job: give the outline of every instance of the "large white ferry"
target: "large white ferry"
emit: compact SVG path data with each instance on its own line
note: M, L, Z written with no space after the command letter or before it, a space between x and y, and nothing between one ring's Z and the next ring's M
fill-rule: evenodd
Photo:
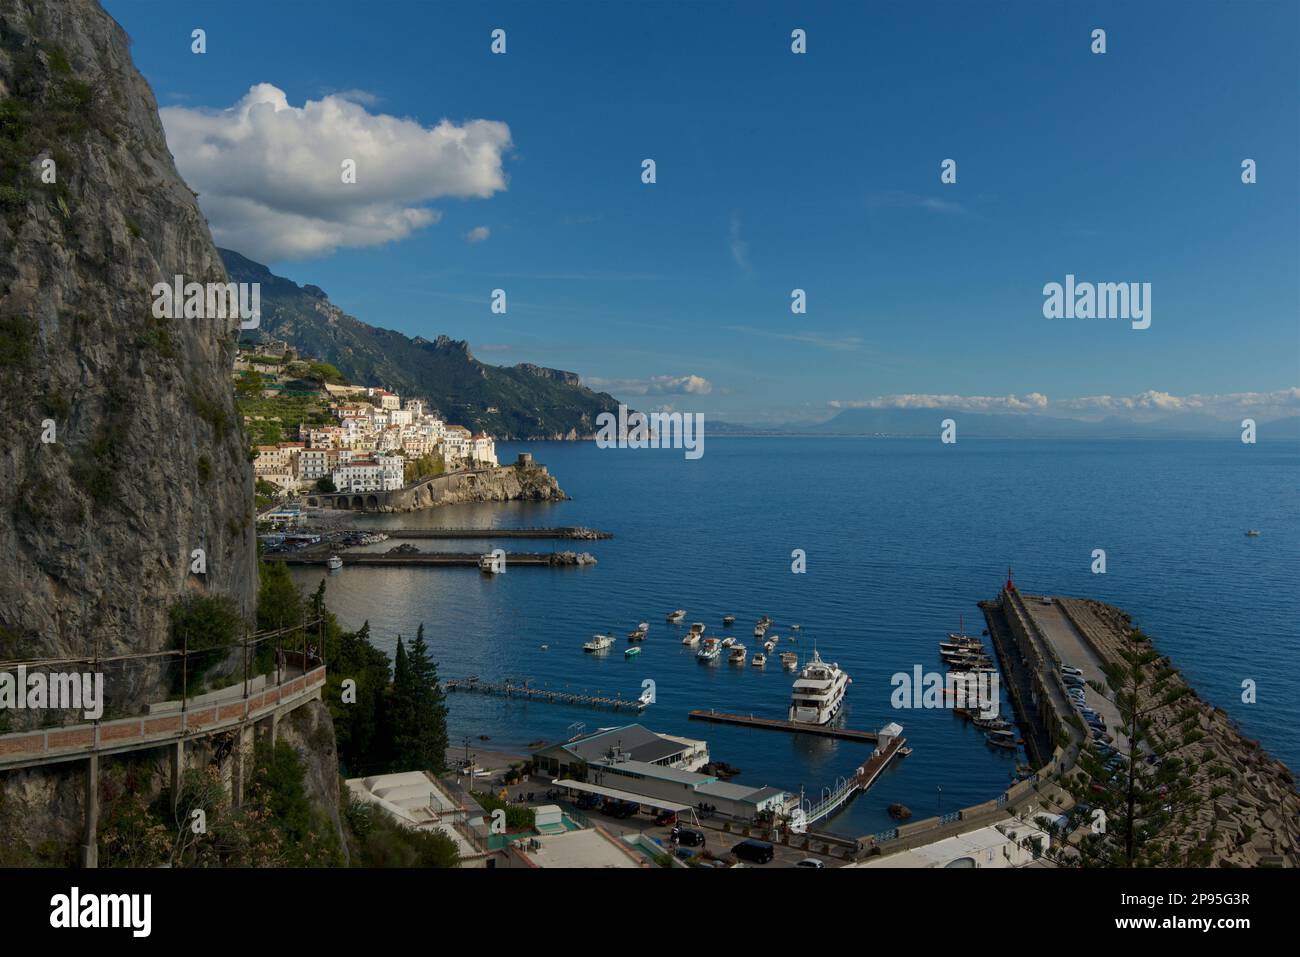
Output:
M815 649L811 658L801 671L793 686L789 717L790 721L819 725L827 724L838 714L850 678L837 664L824 662Z

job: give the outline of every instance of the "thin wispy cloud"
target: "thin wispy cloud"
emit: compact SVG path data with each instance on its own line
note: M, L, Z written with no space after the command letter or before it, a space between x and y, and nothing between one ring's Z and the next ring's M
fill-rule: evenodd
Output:
M971 214L969 208L957 201L936 196L897 191L885 191L868 195L865 202L867 208L871 213L884 209L918 209L936 213L959 215Z
M812 331L807 331L796 333L783 333L742 325L730 325L723 328L727 330L764 338L800 343L831 351L857 351L865 344L861 337L851 336L831 336Z
M473 244L480 243L487 240L490 235L490 229L485 226L477 226L470 230L465 236L466 242Z
M746 272L751 271L752 267L750 261L748 242L742 238L740 217L738 213L733 212L730 217L729 228L729 244L732 258L736 265Z

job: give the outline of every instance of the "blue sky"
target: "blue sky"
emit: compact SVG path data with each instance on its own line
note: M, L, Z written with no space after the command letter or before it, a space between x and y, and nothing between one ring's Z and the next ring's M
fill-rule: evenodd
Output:
M835 407L895 396L1047 396L1049 412L1060 400L1170 393L1170 409L1194 395L1208 412L1237 408L1214 397L1291 390L1300 384L1299 9L1295 3L697 4L166 3L109 0L104 5L133 38L133 56L165 109L192 112L198 141L209 113L234 107L256 83L278 87L290 107L341 95L367 114L409 118L425 128L483 120L507 126L509 145L500 150L501 188L410 201L441 216L385 242L381 228L348 233L366 243L271 258L275 272L323 287L335 302L365 321L414 335L463 337L489 363L529 361L576 371L643 409L662 404L742 422L827 418ZM1152 283L1152 325L1044 319L1042 286L1070 273L1086 281ZM294 177L303 161L338 169L337 156L287 150L279 176ZM790 290L807 289L808 315L790 314ZM792 28L808 31L808 54L790 53ZM488 294L506 289L508 315L491 314ZM507 55L491 55L489 33L507 30ZM1089 52L1093 27L1107 30L1107 54ZM1257 160L1259 183L1241 184L1240 162ZM940 162L957 160L958 183L940 184ZM643 186L640 162L655 158L659 182ZM217 198L190 177L215 225ZM193 28L207 30L208 53L190 53ZM354 200L314 195L322 207Z

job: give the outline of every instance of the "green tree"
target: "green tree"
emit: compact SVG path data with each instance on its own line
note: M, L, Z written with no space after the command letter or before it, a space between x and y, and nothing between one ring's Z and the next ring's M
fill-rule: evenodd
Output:
M405 756L411 760L412 766L438 773L445 771L448 740L446 721L447 710L442 690L438 682L436 665L431 659L421 623L407 659L412 681L412 728L411 753Z

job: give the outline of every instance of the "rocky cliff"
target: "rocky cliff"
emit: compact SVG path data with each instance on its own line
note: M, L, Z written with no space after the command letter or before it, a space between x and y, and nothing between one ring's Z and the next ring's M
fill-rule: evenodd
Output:
M256 560L251 521L252 479L229 386L238 319L155 319L153 285L182 274L187 281L224 282L228 278L203 217L168 153L153 94L132 63L126 33L91 0L0 0L0 500L0 657L111 655L158 650L168 643L168 609L191 592L229 595L246 617L255 611ZM108 692L118 707L149 697L155 675L140 669ZM203 549L206 574L190 573L195 549Z
M454 504L514 501L563 501L569 498L544 466L530 465L514 465L495 469L448 473L407 489L385 494L377 510L388 512L401 512Z

